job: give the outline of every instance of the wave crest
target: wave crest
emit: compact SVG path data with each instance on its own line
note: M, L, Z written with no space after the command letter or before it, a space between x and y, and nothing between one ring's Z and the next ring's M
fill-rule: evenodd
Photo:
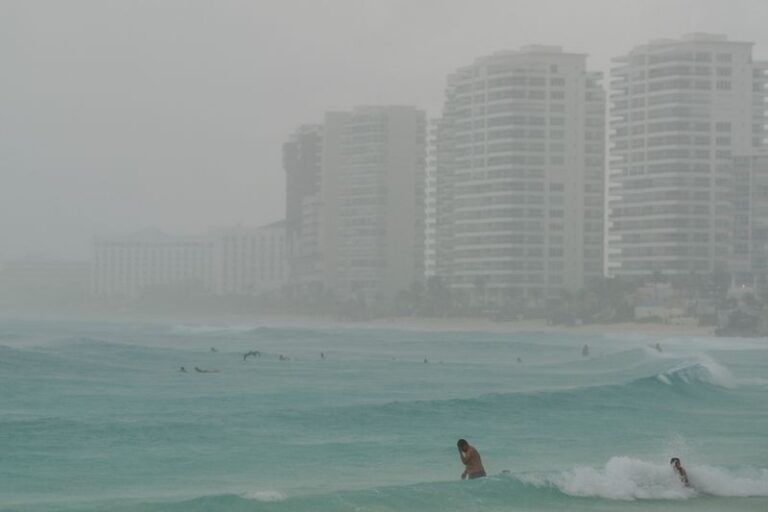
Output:
M285 501L288 497L283 493L276 490L261 490L257 491L250 491L245 493L243 497L250 500L254 500L264 502L272 502Z
M643 500L647 499L682 500L702 495L725 497L739 497L768 496L768 469L749 469L731 470L709 466L687 466L691 487L684 487L668 464L658 464L627 457L612 457L603 468L577 467L557 473L545 475L527 475L519 478L521 482L538 487L554 487L566 495L617 500Z
M730 371L725 367L710 357L703 355L699 355L695 360L682 363L667 371L657 375L657 379L663 383L669 385L678 382L689 384L695 382L700 382L728 389L732 389L736 388L738 383Z

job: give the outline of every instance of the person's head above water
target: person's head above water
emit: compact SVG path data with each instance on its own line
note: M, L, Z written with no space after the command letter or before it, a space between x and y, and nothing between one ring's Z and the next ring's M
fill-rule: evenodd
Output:
M463 451L467 449L469 446L468 442L464 439L459 439L457 442L457 447Z
M681 462L679 458L675 457L674 457L670 459L670 464L675 466L680 465Z

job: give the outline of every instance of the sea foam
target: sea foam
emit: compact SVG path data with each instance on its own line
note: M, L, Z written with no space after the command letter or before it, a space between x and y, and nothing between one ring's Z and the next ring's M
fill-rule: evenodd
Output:
M669 465L649 462L628 457L612 457L603 468L580 466L556 473L544 475L527 475L519 479L523 482L539 487L551 486L570 496L599 498L617 500L638 500L649 499L682 500L704 495L733 497L768 496L768 470L748 468L732 470L717 467L691 465L687 467L691 487L685 487L676 476Z
M733 389L738 387L738 383L728 368L719 363L711 357L705 354L699 354L692 359L682 363L665 372L657 375L657 379L665 384L670 384L674 381L680 381L685 383L702 382L712 385L728 389Z
M257 491L250 491L243 494L243 497L247 499L265 502L275 502L287 500L287 496L283 493L279 491L275 490L259 490Z

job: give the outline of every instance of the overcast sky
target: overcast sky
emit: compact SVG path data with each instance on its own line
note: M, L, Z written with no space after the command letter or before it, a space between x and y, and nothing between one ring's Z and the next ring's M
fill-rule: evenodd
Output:
M562 45L567 51L588 53L591 68L607 71L609 59L649 40L697 31L723 33L731 38L756 42L756 57L768 56L768 0L414 0L134 1L0 0L0 260L28 255L86 258L93 234L125 232L151 226L178 233L197 233L216 225L266 223L283 217L284 200L281 144L298 124L320 121L323 111L349 108L358 104L416 104L432 115L439 113L446 74L481 55L534 43Z

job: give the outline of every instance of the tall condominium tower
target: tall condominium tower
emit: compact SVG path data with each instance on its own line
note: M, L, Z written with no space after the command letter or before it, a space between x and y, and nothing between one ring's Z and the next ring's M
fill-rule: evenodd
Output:
M764 145L766 65L752 61L751 43L729 41L724 36L693 34L678 40L663 40L636 47L627 55L614 60L611 73L610 152L608 248L607 274L637 278L656 273L687 275L725 270L733 247L733 156L748 153Z
M298 128L283 146L283 165L286 175L286 220L285 225L288 263L289 269L289 288L298 293L308 293L317 292L322 289L323 277L320 265L320 196L323 142L323 129L321 125L303 125Z
M322 246L328 284L342 297L362 297L368 300L391 299L398 291L406 289L415 281L423 279L424 253L424 175L426 144L426 120L424 112L408 106L357 107L352 112L331 112L326 115L324 127L322 179L320 196L323 210Z
M425 198L426 203L425 218L425 278L439 277L446 285L451 274L453 222L452 212L453 208L453 141L449 134L451 117L447 115L441 119L433 120L430 127Z
M564 289L579 289L589 278L603 275L604 161L604 92L600 84L601 74L586 70L586 55L563 52L559 47L529 46L517 51L505 51L477 59L473 64L459 69L448 78L443 116L438 122L434 148L438 204L436 210L434 242L436 275L443 277L456 290L470 297L481 294L484 301L501 304L521 297L540 298L557 295Z
M747 156L739 156L734 159L733 197L734 223L732 234L733 251L729 260L728 270L732 273L734 284L755 287L762 295L768 291L768 152L763 151Z
M437 168L435 142L437 121L432 121L428 129L427 155L425 171L425 190L424 194L425 206L425 235L424 258L424 270L425 278L429 278L437 275L436 244L437 197L436 199L437 187Z

